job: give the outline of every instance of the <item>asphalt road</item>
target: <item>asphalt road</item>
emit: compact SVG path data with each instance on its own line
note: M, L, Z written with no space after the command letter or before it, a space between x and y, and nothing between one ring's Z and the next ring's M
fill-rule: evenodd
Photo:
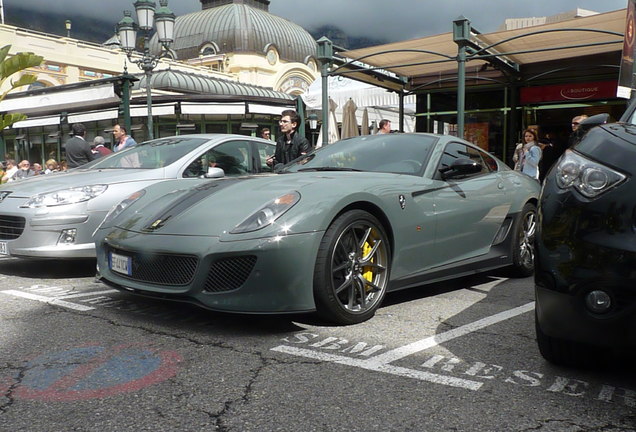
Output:
M138 298L114 291L94 280L94 262L29 261L0 259L0 431L6 431L501 431L636 431L636 382L631 359L611 359L607 365L593 370L568 369L550 365L541 358L534 339L533 296L532 279L508 279L502 274L487 274L391 294L373 320L355 326L327 326L310 316L251 316L214 313L191 306Z

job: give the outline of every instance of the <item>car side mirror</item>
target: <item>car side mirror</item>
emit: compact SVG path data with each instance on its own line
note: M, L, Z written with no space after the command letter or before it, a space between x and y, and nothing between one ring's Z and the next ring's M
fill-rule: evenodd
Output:
M578 128L573 132L572 141L571 140L572 145L578 143L586 135L588 131L595 127L609 122L610 115L606 113L602 113L587 118L581 121Z
M218 167L209 167L207 173L203 175L206 178L221 178L225 176L225 173L223 169Z
M481 163L479 163L471 159L465 158L460 158L456 160L448 167L443 168L439 170L443 180L481 172L483 168Z
M592 128L600 125L608 123L610 116L608 113L601 113L603 114L598 114L587 118L580 122L579 127L577 130L582 129L584 133L588 131Z

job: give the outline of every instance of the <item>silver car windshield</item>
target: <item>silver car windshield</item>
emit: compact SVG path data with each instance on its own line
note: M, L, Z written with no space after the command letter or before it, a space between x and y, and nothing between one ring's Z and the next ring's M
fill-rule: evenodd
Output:
M145 169L154 169L164 167L173 163L182 157L208 141L208 139L200 138L176 137L172 137L145 142L119 152L111 154L98 160L90 165L89 169L118 169L122 168Z
M385 135L362 136L344 140L322 147L285 167L284 172L321 171L364 171L419 175L426 165L437 138L431 136L412 134L383 134Z

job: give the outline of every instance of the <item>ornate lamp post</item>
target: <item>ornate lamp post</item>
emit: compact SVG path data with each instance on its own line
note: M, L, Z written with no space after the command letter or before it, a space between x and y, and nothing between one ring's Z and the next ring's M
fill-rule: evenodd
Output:
M318 120L318 116L314 113L312 113L308 115L308 122L310 130L312 140L311 145L312 143L312 148L315 147L315 135L317 127Z
M67 20L69 19L65 20L65 26L67 33L67 38L70 38L70 33L72 26L72 24L71 20Z
M153 140L152 96L150 83L152 72L157 65L160 58L164 57L169 51L169 47L174 39L174 32L175 16L167 6L169 0L160 0L160 8L156 10L156 3L152 0L138 0L133 3L137 16L138 25L133 21L131 11L124 11L124 18L118 23L117 28L121 47L126 53L129 60L144 71L146 78L147 118L148 138ZM149 41L153 28L156 24L158 40L162 47L159 55L154 55L150 53ZM132 54L136 47L137 30L142 30L144 39L142 56L138 59L133 59Z

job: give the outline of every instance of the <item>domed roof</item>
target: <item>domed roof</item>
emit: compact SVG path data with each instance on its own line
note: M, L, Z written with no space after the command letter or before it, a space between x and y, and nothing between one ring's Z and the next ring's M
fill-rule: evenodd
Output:
M275 47L281 60L305 63L308 56L315 57L317 45L312 36L300 26L270 13L266 10L253 7L246 1L235 0L231 2L219 2L220 5L208 8L176 18L174 42L170 47L179 60L197 58L204 48L210 48L218 54L227 53L255 53L265 55L269 45ZM156 52L159 48L155 36L151 44L152 51ZM206 8L206 3L202 2Z

